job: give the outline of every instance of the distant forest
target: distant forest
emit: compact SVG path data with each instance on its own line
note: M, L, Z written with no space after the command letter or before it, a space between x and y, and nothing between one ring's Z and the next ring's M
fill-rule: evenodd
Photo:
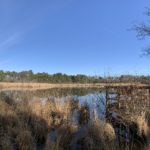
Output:
M112 76L107 77L95 76L89 76L81 74L73 75L69 75L60 73L50 74L44 72L42 73L33 73L33 71L32 70L19 72L11 71L6 71L0 70L0 82L31 82L48 83L106 83L126 82L124 83L131 82L137 82L149 84L150 82L150 76L136 76L130 75Z

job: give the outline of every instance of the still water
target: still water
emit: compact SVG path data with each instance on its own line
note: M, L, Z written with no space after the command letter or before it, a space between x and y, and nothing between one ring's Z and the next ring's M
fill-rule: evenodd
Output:
M40 90L32 91L18 90L8 91L10 90L2 91L0 92L0 96L2 96L4 94L18 101L27 100L39 100L43 103L45 103L48 99L63 102L69 99L77 101L79 101L80 104L83 105L87 104L89 107L90 112L90 116L92 119L94 115L95 118L99 118L103 119L105 116L105 108L106 104L105 95L106 95L104 90L100 89L90 88L92 89L82 88L62 88L58 89L59 88L55 89Z

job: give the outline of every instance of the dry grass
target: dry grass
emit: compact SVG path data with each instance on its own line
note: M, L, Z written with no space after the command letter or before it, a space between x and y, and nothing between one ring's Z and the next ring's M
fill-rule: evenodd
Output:
M84 150L113 150L118 149L118 145L116 143L116 135L113 127L111 123L107 123L98 119L94 121L89 121L90 117L89 112L89 107L87 104L80 106L79 102L68 99L68 100L63 102L51 100L47 100L45 104L38 100L32 101L25 100L20 102L17 102L9 97L5 96L1 97L0 104L0 149L5 150L16 150L14 149L23 150L33 150L39 145L44 145L46 150L66 150L72 148L71 143L77 133L80 129L84 128L83 136L77 140L75 144L79 146ZM133 131L137 133L139 137L149 137L150 113L148 112L140 116L134 116L134 120L131 120L134 122L135 126L132 127ZM79 116L79 123L76 127L70 120L72 110L77 109ZM51 140L48 135L53 127L57 132L57 136L55 141ZM132 149L136 148L139 146L132 146ZM130 147L124 146L122 147L126 149ZM137 145L134 142L133 145Z
M19 133L16 138L16 141L18 149L23 150L33 150L34 148L34 142L32 141L34 141L32 136L31 133L32 132L27 131L23 131Z
M147 123L150 128L150 110L148 111L147 111L145 115L146 115L145 118L146 116Z
M10 137L7 135L2 135L4 136L0 136L0 149L3 150L15 150L11 141L11 137Z
M88 133L87 138L86 136L84 143L85 141L85 146L87 150L98 150L102 149L106 150L115 149L115 133L113 128L110 124L102 122L103 121L98 120L96 121L88 127Z
M78 83L74 83L66 84L68 83L64 84L66 83L61 84L57 84L41 83L32 83L28 82L30 83L22 82L23 83L17 82L0 82L0 89L3 90L17 90L15 89L20 90L31 90L42 89L59 88L103 88L109 86L116 87L121 86L119 87L129 86L144 87L149 86L144 84L138 83L88 83L84 84Z
M80 107L79 112L79 123L80 125L84 125L88 124L88 123L90 119L89 108L88 104L84 104L84 105Z
M77 128L76 128L71 124L69 125L62 126L57 129L57 138L55 142L48 138L47 140L45 149L48 150L66 150L71 148L70 145L71 141L73 137L73 133L77 131Z
M1 100L0 103L0 109L1 107L0 114L0 138L3 140L0 140L0 149L4 149L9 150L14 149L25 150L29 149L29 150L34 148L34 145L36 145L36 143L43 144L45 141L47 136L48 130L48 126L46 122L43 118L41 118L32 112L32 111L28 104L24 105L24 103L21 103L15 104L13 100L12 99L12 103L5 101ZM8 145L3 143L7 141ZM11 148L6 148L6 146L9 147L13 147Z
M75 128L71 125L58 128L58 133L56 142L52 141L49 139L47 140L46 145L46 150L68 150L72 148L73 149L78 149L79 147L83 150L98 150L105 149L103 150L115 149L114 140L115 142L115 134L113 129L111 125L107 123L104 123L99 120L96 121L98 122L94 122L94 123L87 126L85 136L86 137L80 138L74 143L74 148L72 144L71 146L72 141L75 137L74 138L74 133L76 133L77 129L73 129Z
M68 119L69 121L71 108L69 101L63 103L58 101L48 100L46 103L42 112L42 117L46 120L47 120L49 125L52 126L59 126L67 122Z
M139 135L143 135L148 136L149 132L149 129L147 121L145 117L145 114L142 115L137 117L138 133Z

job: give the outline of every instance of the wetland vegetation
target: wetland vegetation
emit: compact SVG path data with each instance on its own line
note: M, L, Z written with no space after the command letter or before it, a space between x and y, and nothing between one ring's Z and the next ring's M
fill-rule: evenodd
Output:
M75 89L64 89L59 89L40 90L32 91L1 91L0 96L0 149L5 150L67 150L81 150L121 150L119 149L147 150L150 148L149 144L150 138L150 114L149 110L150 106L149 95L149 89L138 89L134 88L120 89L112 88L106 89Z

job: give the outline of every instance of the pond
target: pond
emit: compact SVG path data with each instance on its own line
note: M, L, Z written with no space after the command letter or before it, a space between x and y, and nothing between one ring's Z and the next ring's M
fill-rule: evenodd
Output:
M104 119L105 117L106 110L105 107L106 107L105 90L94 88L89 89L85 88L56 88L56 89L38 90L33 91L25 90L9 90L1 91L0 94L2 96L4 94L16 100L17 101L27 100L32 101L39 100L43 103L45 103L48 99L51 100L58 101L61 103L62 103L66 100L70 99L75 101L79 101L80 105L85 105L86 103L89 107L90 112L90 116L91 120L94 116L95 120L97 118Z

